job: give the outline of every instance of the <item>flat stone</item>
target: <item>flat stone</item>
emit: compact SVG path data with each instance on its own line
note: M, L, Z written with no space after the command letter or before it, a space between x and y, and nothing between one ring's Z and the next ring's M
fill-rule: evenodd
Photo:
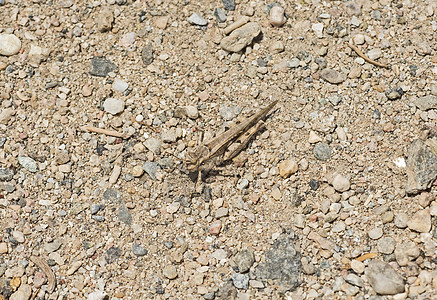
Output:
M364 263L354 259L350 262L351 268L355 273L360 274L364 273L365 269L365 265Z
M368 234L370 238L375 240L380 238L383 234L383 229L380 227L376 227L372 229L368 232Z
M431 217L429 211L430 210L424 209L417 212L408 220L407 224L409 229L419 232L423 233L427 233L430 231L431 227Z
M105 291L95 291L97 292L90 293L87 298L87 300L103 300L107 298L107 295Z
M375 49L372 49L366 53L367 57L373 60L379 59L382 55L382 50L378 48L373 48Z
M346 79L346 75L337 71L332 69L326 68L327 69L323 69L320 73L320 77L324 80L330 83L334 84L338 84L344 82Z
M13 34L6 34L2 33L1 35L0 33L0 55L9 56L15 55L16 54L20 51L21 47L21 41L18 37Z
M225 22L227 18L226 14L224 10L220 8L215 8L214 13L214 15L219 23L221 23Z
M224 207L220 207L222 208L217 209L215 213L215 218L219 219L220 218L227 216L229 212L228 208Z
M417 99L416 98L415 104L420 110L425 111L432 109L437 109L437 95L426 95L428 96L421 97Z
M252 43L253 39L259 35L261 31L260 26L255 22L250 22L235 30L228 36L222 39L220 43L221 48L229 52L238 52L240 51Z
M409 150L408 157L406 164L407 165L406 172L408 177L406 187L406 192L409 194L415 194L425 190L429 189L437 177L437 157L435 153L421 140L417 138L412 144Z
M234 11L236 7L236 3L235 0L222 0L222 2L224 6L225 10L230 11Z
M5 168L0 168L0 181L9 181L13 178L14 174L14 173L13 169Z
M143 170L149 175L151 179L156 180L156 174L159 168L159 167L156 163L152 162L145 162L143 165Z
M208 24L206 20L199 14L198 13L194 13L188 18L188 22L191 24L200 26L204 26Z
M245 274L234 273L232 276L232 280L235 287L239 289L242 289L247 290L249 286L249 275Z
M394 270L392 266L385 262L380 261L376 260L371 260L368 266L365 271L365 276L367 277L370 284L376 293L383 295L392 295L402 293L405 291L404 282L403 277Z
M395 249L396 243L394 239L390 237L383 237L378 241L377 246L379 252L385 254L389 254L393 253L394 249Z
M148 251L143 247L137 244L133 244L132 247L132 252L137 256L143 256L147 255Z
M108 264L114 263L115 262L119 259L122 254L123 253L121 249L117 247L111 247L106 251L105 255L105 259Z
M186 115L191 119L197 119L199 115L199 114L198 110L196 106L187 106L185 112L186 110Z
M153 48L151 44L146 44L146 46L142 49L141 56L143 63L147 66L151 64L153 62L154 58L154 53Z
M111 9L110 9L106 7L102 7L102 8L96 16L96 20L95 20L97 27L97 29L101 32L106 32L111 30L113 25L114 19L114 15Z
M362 279L358 276L354 274L349 274L345 277L345 281L348 282L348 283L358 287L363 287L364 285L364 283Z
M104 101L103 106L104 110L109 113L113 115L116 115L120 113L124 110L125 104L123 100L121 100L113 98L108 98Z
M144 144L148 150L153 152L155 154L159 155L161 150L162 142L158 139L151 137L153 138L148 138L144 143Z
M298 165L296 161L292 160L284 160L280 162L278 167L280 176L284 178L288 178L291 175L297 172L298 168Z
M117 212L117 216L119 220L128 225L131 225L132 221L132 217L128 209L123 205L122 205Z
M313 24L312 25L312 29L315 34L318 38L323 38L323 34L324 24L322 23L315 23Z
M211 257L212 257L218 260L222 260L227 258L227 252L223 249L218 249L214 251L211 255Z
M280 27L281 26L286 22L285 11L281 6L277 5L271 8L269 14L269 23L274 26L276 27Z
M407 227L407 223L409 219L408 215L405 213L399 213L395 215L394 222L395 226L399 228L405 228Z
M102 77L107 77L110 72L114 72L118 69L116 65L109 60L103 57L92 57L89 71L90 75Z
M62 241L58 239L57 239L52 242L45 244L44 248L47 252L49 254L58 250L62 245Z
M301 257L300 253L295 250L293 236L282 236L275 241L270 250L265 253L264 261L260 262L255 270L256 280L272 280L277 284L281 286L281 290L286 291L288 290L293 291L301 284L299 278L301 275L302 270Z
M397 245L394 252L397 263L401 266L406 266L411 261L417 258L420 254L420 250L419 248L414 242L410 241L406 241L401 244Z
M116 78L113 83L112 88L116 91L123 93L127 90L129 86L128 83L118 78Z
M336 191L340 192L344 192L350 189L350 182L347 178L340 174L337 174L334 178L332 182L332 185Z
M24 284L22 284L15 293L14 293L10 296L9 300L27 300L31 297L32 293L32 289L30 285Z
M38 166L36 162L36 161L29 157L25 157L19 156L17 159L19 164L24 168L30 172L34 173L38 171Z

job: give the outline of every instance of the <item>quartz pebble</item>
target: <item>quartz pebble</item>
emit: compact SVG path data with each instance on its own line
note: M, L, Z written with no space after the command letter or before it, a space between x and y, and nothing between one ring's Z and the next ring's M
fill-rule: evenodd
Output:
M16 36L12 34L8 34L0 33L0 55L9 56L11 56L17 54L21 48L21 40Z
M269 20L270 24L276 27L280 27L281 26L286 22L285 11L282 7L278 6L274 6L270 9L269 16Z

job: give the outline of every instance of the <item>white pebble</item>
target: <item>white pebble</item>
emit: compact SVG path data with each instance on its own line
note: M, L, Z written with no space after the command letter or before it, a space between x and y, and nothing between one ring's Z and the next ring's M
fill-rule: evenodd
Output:
M269 20L270 24L276 27L280 27L281 26L286 22L286 18L284 14L285 12L283 8L279 6L275 6L271 8L269 15Z
M121 100L113 98L107 98L104 102L103 107L105 111L113 115L115 115L123 111L124 110L124 106L125 104L123 100Z
M20 39L16 36L12 34L0 34L0 55L10 56L13 55L17 54L21 48L21 43Z
M95 291L97 292L90 293L87 298L89 300L101 300L105 299L106 295L106 292L102 291Z

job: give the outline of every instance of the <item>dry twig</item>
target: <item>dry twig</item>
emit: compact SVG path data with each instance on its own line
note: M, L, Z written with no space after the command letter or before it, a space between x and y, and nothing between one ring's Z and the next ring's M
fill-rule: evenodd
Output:
M361 57L368 62L377 66L385 68L388 68L388 65L383 63L378 62L369 58L360 50L354 45L351 44L347 42L346 44L353 50L357 53L357 55Z
M118 138L123 138L124 136L123 134L116 131L104 129L99 128L92 126L83 126L82 129L85 130L97 133L104 134L109 136L120 137Z
M39 257L35 256L31 256L30 259L31 261L45 273L48 279L48 286L47 290L50 294L51 293L54 291L56 282L55 277L55 276L52 270L49 266L44 260Z

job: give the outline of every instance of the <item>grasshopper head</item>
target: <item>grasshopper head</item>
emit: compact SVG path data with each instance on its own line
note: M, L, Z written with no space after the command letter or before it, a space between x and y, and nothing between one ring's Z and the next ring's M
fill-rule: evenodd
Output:
M186 154L186 162L187 170L190 171L194 171L198 169L199 167L208 156L209 154L209 149L205 146L200 146L193 149L188 150Z

